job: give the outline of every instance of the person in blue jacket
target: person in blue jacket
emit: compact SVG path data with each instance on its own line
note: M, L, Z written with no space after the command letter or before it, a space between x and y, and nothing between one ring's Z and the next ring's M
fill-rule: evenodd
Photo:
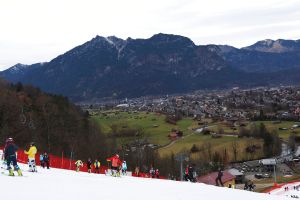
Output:
M122 174L125 175L127 174L127 165L125 159L122 164Z
M45 167L44 158L43 154L40 154L40 163L43 168Z
M18 148L14 143L13 138L8 138L6 141L6 143L4 149L4 157L6 161L7 165L7 168L9 172L9 176L14 176L14 172L10 165L11 165L12 162L14 168L17 172L19 176L22 176L22 173L17 163L17 160L16 153L18 149Z

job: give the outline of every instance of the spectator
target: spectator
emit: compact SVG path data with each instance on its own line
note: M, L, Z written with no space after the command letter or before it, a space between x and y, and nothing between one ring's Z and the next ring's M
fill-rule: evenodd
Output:
M43 161L44 165L43 163L43 169L46 164L47 169L49 169L50 163L50 158L48 154L46 153L48 152L44 152L43 157Z
M100 165L101 165L99 161L96 159L94 163L95 173L99 174L100 172Z
M35 156L37 152L37 149L34 142L31 142L30 145L30 147L28 151L25 150L24 153L28 155L28 160L29 170L32 172L37 172L36 165Z
M91 173L92 161L90 157L87 162L87 165L88 173Z
M45 168L44 167L44 165L43 154L40 154L40 161L41 167Z
M224 186L222 182L223 171L219 168L218 174L215 181L216 181L216 186L219 186L219 182L222 187Z

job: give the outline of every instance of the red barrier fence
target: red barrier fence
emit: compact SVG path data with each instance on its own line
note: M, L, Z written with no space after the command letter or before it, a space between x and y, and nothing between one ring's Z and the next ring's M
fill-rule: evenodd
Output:
M282 188L289 184L300 183L300 181L298 180L294 180L296 181L292 181L287 183L277 184L275 182L274 186L263 191L264 193L268 193L273 191L274 190Z
M50 163L50 167L55 168L70 170L76 170L75 160L67 159L69 158L64 158L62 154L62 157L55 156L51 154L48 154L49 156ZM25 163L25 165L28 161L28 155L23 152L25 151L21 150L18 150L17 155L17 161L21 163ZM38 152L35 157L37 166L38 165L40 165L40 155ZM88 170L85 161L83 161L84 163L83 167L80 168L80 171L85 172ZM100 169L100 173L104 174L108 167L104 166L101 166ZM4 148L0 148L2 151L3 149ZM93 171L93 166L92 169Z
M50 159L50 167L52 168L56 168L70 170L76 170L75 160L67 159L69 158L64 158L62 153L62 157L55 156L51 154L48 154ZM21 150L18 150L17 155L17 161L20 163L25 163L25 165L28 161L28 155L23 152L25 151ZM137 177L146 178L150 178L151 176L147 173L139 173L139 176L138 176L134 173L132 173L132 176ZM105 171L109 168L107 166L101 165L100 169L100 173L105 175ZM38 152L35 157L37 166L38 165L40 165L40 155ZM83 161L84 163L83 167L80 168L80 171L85 172L88 170L85 161ZM166 177L160 176L159 179L166 179ZM94 171L94 166L92 166L92 171ZM0 147L0 150L3 150L3 147Z

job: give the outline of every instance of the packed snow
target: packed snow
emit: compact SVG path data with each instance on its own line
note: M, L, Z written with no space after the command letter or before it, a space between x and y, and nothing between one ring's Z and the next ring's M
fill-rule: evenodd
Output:
M78 172L53 168L48 170L38 167L38 173L27 172L28 167L20 163L24 176L22 177L9 177L7 172L0 174L1 199L24 200L42 199L45 200L77 200L88 199L117 200L123 199L138 200L156 200L160 199L167 200L186 200L213 199L230 200L234 199L253 200L274 200L285 199L285 197L267 194L257 193L240 190L211 186L199 183L181 182L166 180L151 179L130 177L125 176L119 177L114 177L96 174L90 174L83 172Z

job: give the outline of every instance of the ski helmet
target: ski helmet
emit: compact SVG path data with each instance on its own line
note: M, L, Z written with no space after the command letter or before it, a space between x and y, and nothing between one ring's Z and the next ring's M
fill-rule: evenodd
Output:
M13 138L9 137L11 138L7 138L6 141L6 143L10 143L13 142Z

